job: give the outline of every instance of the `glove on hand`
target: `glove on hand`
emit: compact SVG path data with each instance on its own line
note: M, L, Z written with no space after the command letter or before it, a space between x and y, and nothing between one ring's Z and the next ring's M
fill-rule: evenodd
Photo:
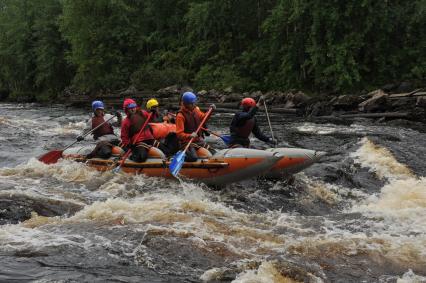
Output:
M122 114L118 111L117 111L114 113L117 118L123 117L122 116Z
M192 132L190 135L191 138L195 138L199 136L198 135L196 132Z
M77 139L77 141L81 141L85 139L84 138L83 136L79 136L75 139Z
M211 108L213 109L211 110L216 110L216 105L215 104L211 104L210 107Z

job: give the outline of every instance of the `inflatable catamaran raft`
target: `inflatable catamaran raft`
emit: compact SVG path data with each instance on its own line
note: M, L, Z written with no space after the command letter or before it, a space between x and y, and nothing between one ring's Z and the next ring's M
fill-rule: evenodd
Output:
M240 148L218 150L213 156L205 148L199 148L197 153L200 158L195 162L184 162L179 174L181 177L204 183L211 185L222 185L256 177L261 176L272 178L282 178L298 172L308 167L317 161L325 153L311 150L292 148L280 148L264 150ZM143 174L147 176L154 177L174 178L169 169L170 160L157 148L151 147L149 150L149 157L145 162L139 163L134 162L129 159L121 165L121 170L126 173L137 174ZM74 147L65 150L62 155L64 159L83 162L99 171L108 171L114 169L120 157L120 149L112 151L117 154L109 159L102 159L98 158L86 159L85 155L89 153L93 150L93 145Z

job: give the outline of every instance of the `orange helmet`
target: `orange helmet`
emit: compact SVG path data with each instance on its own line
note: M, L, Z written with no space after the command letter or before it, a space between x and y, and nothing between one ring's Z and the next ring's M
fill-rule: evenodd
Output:
M255 106L256 104L255 100L251 98L243 98L241 102L241 106L244 108L250 108Z

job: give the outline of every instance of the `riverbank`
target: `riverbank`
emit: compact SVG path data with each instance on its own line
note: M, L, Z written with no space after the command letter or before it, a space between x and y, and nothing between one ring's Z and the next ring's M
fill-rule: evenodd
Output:
M258 99L263 96L270 112L275 113L295 115L307 117L314 119L351 119L355 118L390 119L403 119L426 122L426 87L413 89L409 88L387 86L364 94L346 94L338 95L324 94L308 95L302 91L292 90L286 92L272 91L262 93L261 91L238 93L228 89L224 91L210 90L198 90L199 106L206 107L214 102L217 107L217 112L231 112L236 110L242 98L247 97ZM124 98L131 97L135 99L140 103L144 103L151 98L156 98L164 108L176 110L179 103L180 95L186 91L194 91L188 87L181 87L174 85L155 91L141 91L131 87L123 91L102 94L95 97L87 95L69 93L63 97L65 103L74 106L87 106L94 98L103 100L109 106L120 107Z
M230 88L222 91L214 90L198 90L199 103L200 107L208 107L211 103L215 103L217 107L216 112L232 112L238 109L238 105L242 98L247 97L258 99L263 95L269 112L288 115L294 115L316 120L349 120L357 118L367 118L381 120L402 119L421 122L426 122L426 87L419 87L415 88L411 85L406 83L392 85L387 85L374 91L355 94L308 94L298 90L263 92L259 91L239 93L234 91ZM72 107L88 107L91 101L98 99L103 100L108 106L115 109L120 108L124 98L130 97L143 104L150 98L157 98L164 109L177 110L181 94L186 91L195 91L189 87L182 87L175 85L154 91L140 90L133 87L123 90L106 92L94 94L86 94L68 89L61 94L55 101ZM7 100L7 96L2 96L2 101ZM31 100L18 102L35 102Z

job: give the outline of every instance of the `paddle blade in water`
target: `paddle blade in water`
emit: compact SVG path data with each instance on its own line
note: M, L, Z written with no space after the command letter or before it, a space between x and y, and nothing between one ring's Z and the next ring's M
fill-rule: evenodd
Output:
M62 156L62 152L64 151L58 150L53 150L39 157L38 160L46 164L53 164L57 162Z
M185 152L179 151L172 159L172 160L169 166L169 169L172 175L176 177L178 174L183 165L185 157Z
M225 144L228 145L230 144L231 140L231 136L227 135L224 135L220 136L220 137Z
M115 173L118 173L120 171L121 167L121 165L118 166L112 170L114 174Z

